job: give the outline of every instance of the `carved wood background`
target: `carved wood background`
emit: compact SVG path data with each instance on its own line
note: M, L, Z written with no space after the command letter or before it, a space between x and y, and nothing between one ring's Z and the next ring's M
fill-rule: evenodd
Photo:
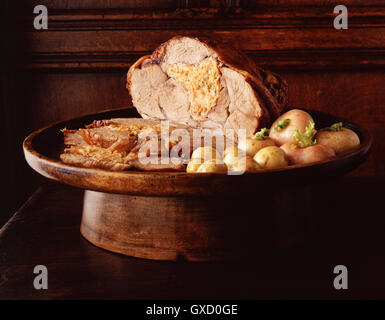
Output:
M349 30L337 30L333 29L333 8L341 1L325 0L294 0L224 1L118 0L55 0L49 1L29 0L24 2L2 1L4 46L3 51L7 58L1 61L2 79L1 114L3 121L2 134L7 138L5 149L9 157L2 160L7 169L5 174L8 182L8 205L4 212L14 209L36 184L28 182L35 176L25 163L21 151L21 140L31 131L52 122L112 107L130 106L131 102L125 88L125 73L132 63L141 56L150 52L162 42L177 34L210 35L245 51L261 65L281 74L289 83L290 105L321 110L342 116L370 129L375 137L375 144L370 159L352 175L364 176L383 175L385 171L384 112L385 50L385 1L375 0L368 2L359 0L344 1L349 11ZM38 4L47 5L49 12L48 30L37 31L33 29L33 7Z

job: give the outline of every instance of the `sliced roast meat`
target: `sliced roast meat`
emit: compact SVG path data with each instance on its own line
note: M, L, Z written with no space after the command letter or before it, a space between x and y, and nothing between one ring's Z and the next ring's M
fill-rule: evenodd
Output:
M132 118L119 118L107 120L98 120L78 130L63 129L65 149L60 157L63 162L77 166L92 168L99 168L117 171L125 170L132 167L142 170L181 170L184 164L189 161L191 152L196 148L205 145L211 145L221 153L228 144L233 144L235 140L233 136L225 138L222 131L218 130L198 128L194 129L166 121ZM170 158L168 163L149 161L144 158L158 159L159 156L164 161Z
M164 163L162 161L161 157L155 156L151 157L150 157L143 159L139 158L131 162L132 166L137 169L145 171L183 171L185 170L185 166L183 162L180 158L165 158Z
M133 168L145 171L181 171L185 170L185 164L178 158L174 159L172 158L168 158L166 163L162 163L161 158L157 156L155 157L149 157L145 159L139 159L129 160L122 158L119 159L115 158L111 158L104 153L101 147L98 151L94 150L93 154L82 154L82 150L72 151L68 151L60 155L61 160L65 163L86 168L95 168L116 171L122 171Z
M95 121L91 124L86 126L84 129L72 130L63 129L62 131L64 135L64 144L67 146L76 146L80 147L93 146L98 146L104 148L108 148L113 151L128 152L136 146L137 142L137 137L140 132L146 129L160 129L159 121L131 118L126 119L116 119Z
M60 159L65 163L77 166L89 168L97 168L115 171L122 171L128 169L132 167L131 161L127 157L126 155L115 151L116 152L100 147L95 146L81 147L73 146L69 148L66 148L62 154L60 155Z
M170 124L170 121L161 122L157 120L134 118L116 118L118 119L100 120L95 121L91 124L77 130L73 130L63 129L65 149L60 157L63 162L73 165L91 168L101 168L116 171L120 171L128 169L132 167L142 170L180 170L189 159L193 146L193 134L191 128L179 125ZM146 158L157 159L160 155L163 160L170 157L170 160L168 163L150 161L146 163ZM174 162L179 156L179 163ZM144 161L139 160L140 157Z

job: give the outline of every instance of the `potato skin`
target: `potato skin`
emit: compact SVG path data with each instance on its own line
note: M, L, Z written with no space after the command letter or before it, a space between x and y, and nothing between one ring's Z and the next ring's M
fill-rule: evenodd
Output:
M227 167L230 168L232 167L235 162L239 159L240 153L237 147L229 147L225 149L223 155L224 156L223 160Z
M244 140L239 141L238 146L239 149L245 152L247 157L248 156L253 157L259 150L268 146L273 146L276 144L275 143L270 137L266 137L264 140L260 140L252 137L249 137Z
M204 147L199 147L194 150L191 156L191 159L201 159L203 162L206 161L213 159L220 159L220 156L217 150L211 147L206 146Z
M254 159L262 169L269 169L282 168L288 166L288 163L285 152L280 148L276 146L269 146L260 150L255 154Z
M318 144L327 146L331 148L338 154L351 150L360 145L360 140L358 136L355 132L347 128L343 128L339 131L328 131L324 129L318 131L316 135L316 139Z
M255 162L253 158L251 157L245 156L247 157L239 158L238 159L238 160L234 162L231 168L231 171L236 172L256 172L261 169L260 168L259 165Z
M201 164L196 172L199 173L226 173L229 171L228 170L225 164L219 164L215 159L211 159L211 160L206 161L202 164Z
M326 160L335 156L335 153L333 149L329 147L323 145L317 144L316 145L304 148L297 147L295 148L292 147L293 143L287 143L283 145L282 144L281 149L285 152L290 164L307 164L320 161Z
M309 124L314 119L306 112L298 109L294 109L285 113L275 120L270 129L269 137L274 141L277 146L280 146L286 143L292 143L297 144L297 141L293 137L294 131L298 130L303 133ZM285 119L290 119L290 121L286 128L282 129L275 129L276 124L281 120Z
M191 158L187 166L186 171L188 173L196 173L199 168L203 162L201 159L193 158L192 160Z
M239 150L237 146L232 146L234 147L228 147L225 149L223 153L223 157L224 157L229 154L233 154L236 158L237 156L238 158Z

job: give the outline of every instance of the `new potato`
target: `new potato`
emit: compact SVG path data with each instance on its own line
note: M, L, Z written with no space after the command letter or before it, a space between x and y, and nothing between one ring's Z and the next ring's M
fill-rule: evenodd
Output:
M312 117L306 112L298 109L294 109L285 113L275 120L270 129L269 137L274 141L277 146L280 146L286 143L292 143L297 144L297 141L293 137L294 131L298 130L303 133L312 120L313 121ZM276 126L282 121L284 122L287 118L286 125L283 129Z
M204 147L199 147L193 151L192 156L191 154L191 159L200 159L204 161L210 160L213 159L220 159L220 156L217 150L211 147L206 146Z
M274 141L268 137L267 137L262 140L257 139L253 137L248 137L248 138L240 140L238 146L239 149L245 152L247 157L248 156L253 157L259 150L268 146L272 146L275 145Z
M198 159L194 158L196 159L191 159L188 164L186 170L187 173L196 173L199 168L203 162L201 159Z
M234 162L231 168L232 171L237 172L256 172L260 169L259 165L255 162L253 158L246 156L248 157L239 158Z
M217 163L217 160L213 159L205 161L203 164L202 163L199 167L197 171L199 173L227 173L227 168L225 164L223 164Z
M239 155L239 151L237 147L229 147L225 149L223 154L224 156L223 160L227 167L231 168L233 165L238 159Z
M290 164L307 164L320 161L326 160L336 155L332 148L322 145L318 144L304 148L296 147L294 148L292 143L287 143L283 145L282 144L281 149L285 152Z
M321 130L317 132L316 137L317 143L331 148L338 154L348 151L360 145L360 140L358 136L355 132L347 128L343 128L338 131L333 131Z
M261 168L266 169L271 169L280 168L288 166L288 162L284 151L280 148L276 146L269 146L262 149L255 154L254 159Z

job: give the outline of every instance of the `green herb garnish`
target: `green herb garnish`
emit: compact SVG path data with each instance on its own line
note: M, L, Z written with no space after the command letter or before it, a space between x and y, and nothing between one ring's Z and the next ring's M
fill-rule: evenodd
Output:
M254 138L258 140L264 140L266 136L268 136L270 132L270 130L266 128L262 128L261 130L254 135Z
M284 129L289 125L290 121L290 119L283 119L279 121L278 121L274 127L274 129L278 131Z
M331 125L331 126L324 129L326 131L332 131L336 132L337 131L341 131L343 127L343 123L341 122L337 122L339 123L335 123Z
M305 148L316 144L316 139L314 139L314 137L317 131L315 129L315 125L314 121L310 121L308 126L306 128L304 133L302 133L297 129L294 133L292 137L298 141L298 144L301 148Z

